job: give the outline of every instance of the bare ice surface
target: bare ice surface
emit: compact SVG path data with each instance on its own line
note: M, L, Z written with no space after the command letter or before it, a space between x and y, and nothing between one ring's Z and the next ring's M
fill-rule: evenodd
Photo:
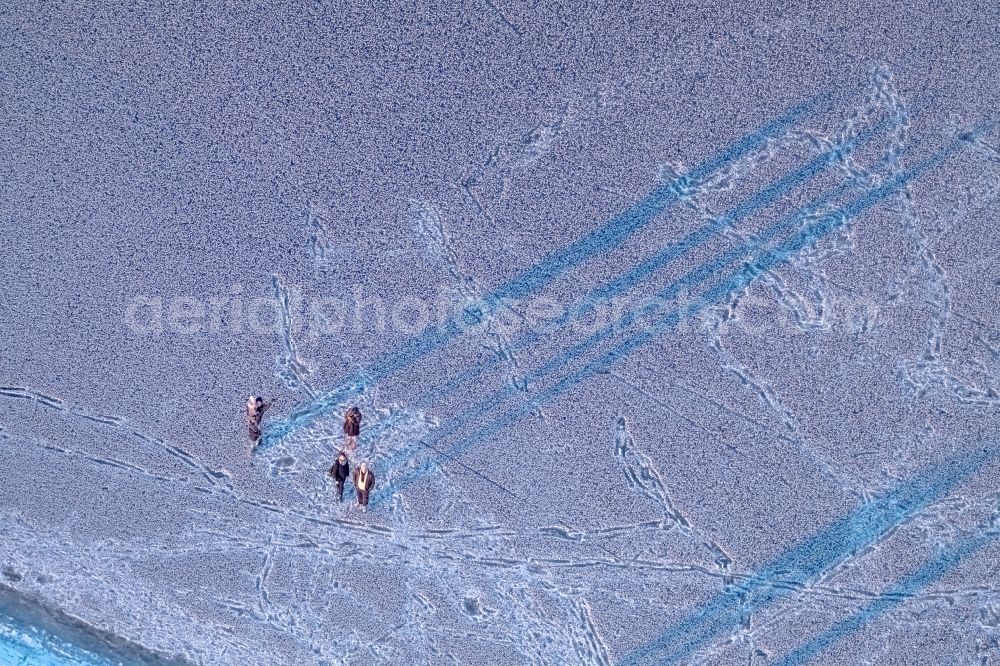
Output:
M0 13L0 664L166 664L1000 664L1000 222L1000 11L986 3L790 6L718 3L584 7L491 0L447 6L378 7L356 4L9 3ZM351 481L340 503L328 470L344 441L342 415L355 404L365 416L353 465L367 460L378 477L367 512L356 507ZM250 393L276 401L264 414L262 441L252 455L242 411Z

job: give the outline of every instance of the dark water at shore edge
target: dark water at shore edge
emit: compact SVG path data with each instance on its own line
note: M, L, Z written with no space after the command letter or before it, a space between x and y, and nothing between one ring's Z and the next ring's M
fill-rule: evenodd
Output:
M55 609L41 601L4 584L0 584L0 621L11 620L18 627L33 626L64 642L118 664L149 666L188 666L192 663L178 656L167 656L151 650L117 635L98 628L62 611Z

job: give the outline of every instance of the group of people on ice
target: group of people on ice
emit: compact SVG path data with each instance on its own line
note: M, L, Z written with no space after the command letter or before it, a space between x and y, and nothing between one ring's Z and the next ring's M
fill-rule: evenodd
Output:
M353 405L345 414L343 429L345 436L345 446L340 452L327 474L335 480L339 501L343 501L344 488L347 480L351 479L357 495L357 504L363 511L367 509L370 495L375 485L375 474L363 460L354 470L352 475L349 455L357 450L357 442L360 432L362 417L361 411ZM251 443L251 455L261 437L261 423L263 412L273 405L273 401L265 403L262 397L251 395L248 399L246 409L246 418Z

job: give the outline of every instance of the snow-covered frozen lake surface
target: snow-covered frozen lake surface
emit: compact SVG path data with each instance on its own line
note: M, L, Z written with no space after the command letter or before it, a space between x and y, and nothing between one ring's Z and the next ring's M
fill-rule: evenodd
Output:
M1000 169L1000 14L987 3L823 3L810 9L724 3L592 9L489 0L446 7L382 8L314 3L9 3L0 14L0 664L134 664L995 664L1000 663L1000 227L997 210ZM342 417L355 404L365 417L353 465L367 460L378 478L367 513L338 497L327 471L343 442ZM264 415L262 444L251 457L243 410L249 393L277 401Z

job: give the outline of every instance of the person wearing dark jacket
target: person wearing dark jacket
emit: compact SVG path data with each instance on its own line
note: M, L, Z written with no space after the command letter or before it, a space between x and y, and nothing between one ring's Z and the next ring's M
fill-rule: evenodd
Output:
M350 465L345 452L341 451L337 459L327 473L335 479L338 495L338 500L343 502L343 495L345 482L350 476Z
M252 442L251 449L251 453L255 448L261 436L260 424L263 412L274 404L273 402L264 402L263 397L258 397L250 396L247 403L246 410L246 417L250 438Z
M360 411L356 406L352 406L346 413L343 428L346 438L346 448L352 451L356 449L357 445L357 438L360 433L360 428L362 416Z
M362 462L359 467L354 471L353 480L356 490L358 504L364 512L367 508L370 493L373 489L375 485L375 475L369 468L368 470L366 463Z

